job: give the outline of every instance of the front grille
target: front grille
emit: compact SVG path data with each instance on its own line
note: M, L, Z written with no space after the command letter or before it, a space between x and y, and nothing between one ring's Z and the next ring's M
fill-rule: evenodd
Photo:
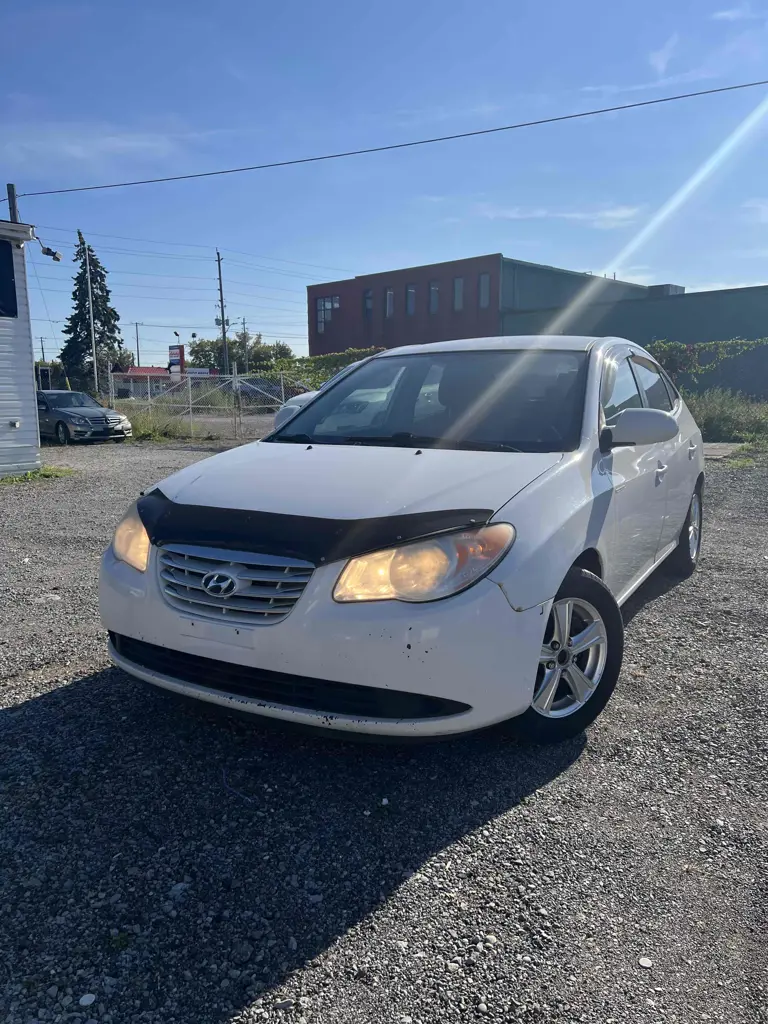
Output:
M119 425L121 421L119 416L107 416L106 419L108 424L112 427Z
M227 694L254 698L264 702L329 714L338 714L383 720L428 719L460 714L472 709L466 704L442 698L360 685L332 682L243 666L173 650L116 634L110 633L111 642L118 654L137 666L154 671L176 680L192 683Z
M314 567L311 563L286 558L186 545L167 545L159 548L158 566L162 590L166 601L176 609L190 615L222 621L252 625L267 625L279 622L288 615L311 579ZM234 578L236 586L233 592L224 596L209 592L201 584L210 573L223 573Z

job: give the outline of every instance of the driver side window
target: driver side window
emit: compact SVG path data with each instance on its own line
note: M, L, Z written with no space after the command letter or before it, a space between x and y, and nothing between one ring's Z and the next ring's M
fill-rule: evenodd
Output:
M642 407L642 401L635 378L628 359L622 358L614 368L607 368L603 384L604 390L601 401L606 426L610 426L614 422L619 413L626 409Z

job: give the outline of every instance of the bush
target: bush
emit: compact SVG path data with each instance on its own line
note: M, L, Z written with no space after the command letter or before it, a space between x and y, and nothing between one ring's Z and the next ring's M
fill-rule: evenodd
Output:
M768 402L761 402L750 399L740 394L720 388L714 388L699 394L687 392L684 396L687 404L702 431L704 441L713 442L768 442Z

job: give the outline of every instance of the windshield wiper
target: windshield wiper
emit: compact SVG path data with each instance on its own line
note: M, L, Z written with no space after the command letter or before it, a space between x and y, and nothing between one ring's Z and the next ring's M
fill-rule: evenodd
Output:
M408 432L397 432L389 435L372 435L348 436L340 439L340 443L351 445L386 445L409 447L434 447L439 446L443 443L441 438L429 436L416 435Z
M279 435L268 440L277 443L314 444L314 441L310 436L304 433L299 434L291 434Z
M490 442L465 440L456 442L458 446L467 450L488 451L498 451L518 453L522 453L522 449L502 442Z

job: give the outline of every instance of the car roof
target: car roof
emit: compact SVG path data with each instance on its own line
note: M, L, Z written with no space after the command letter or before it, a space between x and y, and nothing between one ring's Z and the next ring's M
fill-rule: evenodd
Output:
M411 354L425 352L477 351L547 349L562 351L590 351L596 344L622 342L626 339L591 337L587 336L549 335L523 335L479 338L435 342L392 349L378 354L375 358L382 358L392 355Z
M61 394L67 394L78 393L82 394L84 392L78 391L76 388L74 391L69 389L39 389L39 393L52 395Z

